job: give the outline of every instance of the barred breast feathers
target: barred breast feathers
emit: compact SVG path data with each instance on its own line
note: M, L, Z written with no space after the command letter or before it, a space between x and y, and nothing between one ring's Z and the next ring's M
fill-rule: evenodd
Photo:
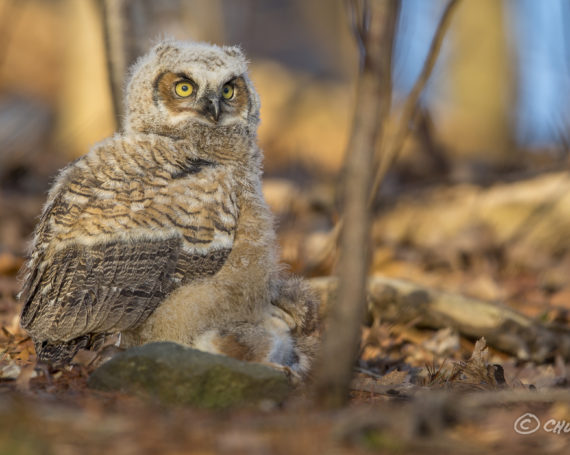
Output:
M236 192L236 181L232 177L233 169L208 159L187 144L154 135L141 135L136 138L115 137L101 143L76 163L62 172L50 195L46 209L51 213L49 224L54 239L58 240L57 248L62 247L68 242L78 241L84 244L94 244L105 241L108 237L130 239L163 238L178 234L184 237L183 248L188 251L204 252L212 249L231 248L238 212Z

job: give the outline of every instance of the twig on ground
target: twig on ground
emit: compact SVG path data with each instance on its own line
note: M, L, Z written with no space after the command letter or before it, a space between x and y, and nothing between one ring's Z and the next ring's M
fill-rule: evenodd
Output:
M557 355L570 361L570 331L548 326L530 318L506 306L494 303L428 288L403 280L375 276L369 278L368 285L369 312L371 317L382 321L406 323L411 320L416 320L419 326L438 329L450 327L469 338L485 337L489 345L497 349L515 356L522 360L529 360L541 363ZM310 279L309 283L321 297L323 313L328 312L328 303L335 300L338 290L338 280L334 277Z

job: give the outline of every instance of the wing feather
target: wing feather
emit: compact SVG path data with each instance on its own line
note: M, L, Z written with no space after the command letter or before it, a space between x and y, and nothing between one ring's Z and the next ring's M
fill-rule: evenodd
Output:
M123 174L120 168L109 170L117 175L112 181L103 177L80 160L61 173L49 196L35 234L33 251L27 265L27 274L20 297L24 304L20 323L32 336L40 357L51 358L72 353L80 346L88 346L92 337L111 332L117 332L137 327L151 314L170 292L180 285L215 274L224 264L231 250L239 211L229 188L217 183L220 179L214 166L207 166L199 181L209 188L189 190L193 176L202 172L201 168L172 179L167 190L149 180L148 184L156 198L152 200L144 191L138 196L149 203L143 210L125 195L142 184ZM162 222L146 223L147 217L155 213L164 215Z
M147 318L167 295L178 285L175 273L180 262L196 264L185 271L184 282L215 273L223 264L228 252L219 252L202 255L181 254L181 239L174 237L169 239L136 242L130 241L85 246L74 244L54 254L50 265L39 279L35 280L35 287L22 296L25 303L22 320L23 327L31 333L34 338L51 341L69 341L87 333L91 334L122 331L135 327Z

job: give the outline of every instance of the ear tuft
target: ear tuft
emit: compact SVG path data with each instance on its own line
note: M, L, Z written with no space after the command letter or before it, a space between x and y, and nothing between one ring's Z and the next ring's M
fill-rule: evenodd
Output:
M168 53L177 53L180 51L176 45L176 41L173 39L167 39L169 38L163 40L158 43L152 48L151 52L156 54L159 58L163 56Z
M242 50L239 46L225 46L222 48L226 55L227 55L231 57L245 59L245 56Z

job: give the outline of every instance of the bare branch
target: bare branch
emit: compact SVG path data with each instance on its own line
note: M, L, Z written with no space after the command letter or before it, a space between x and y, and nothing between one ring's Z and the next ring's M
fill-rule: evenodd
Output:
M146 0L98 0L101 9L105 41L107 66L116 126L119 131L122 126L122 119L124 114L123 93L125 78L129 67L145 50L141 44L146 27L147 5Z
M381 154L369 196L369 204L371 208L376 198L379 188L386 174L397 158L404 142L416 118L419 104L419 98L431 74L440 51L443 40L448 29L452 15L460 0L450 0L440 20L428 53L424 66L405 103L400 124L395 136L394 140L390 146L383 144L380 148ZM341 217L331 234L319 257L315 259L314 264L308 272L318 268L320 264L331 262L336 253L344 221ZM365 41L361 34L363 21L356 17L358 11L362 9L359 0L350 0L348 4L353 6L349 10L350 23L357 42L363 45ZM366 52L362 49L362 63Z
M125 21L124 14L124 0L100 0L105 41L107 67L112 99L116 128L120 129L122 124L123 106L123 98L122 93L123 83L127 68L126 57L126 52L124 40Z
M369 26L370 14L368 3L366 0L346 0L347 16L349 19L349 24L355 38L359 50L360 60L360 70L362 71L364 63L364 58L366 54L366 49L365 45L366 35Z
M346 155L345 168L343 226L341 233L341 248L339 265L340 283L339 297L329 313L321 352L316 367L315 393L317 401L326 406L336 407L344 404L347 399L353 364L356 358L360 335L360 329L366 307L365 283L369 264L368 249L370 216L367 203L372 179L371 167L376 142L389 112L391 95L391 55L400 1L371 0L363 10L370 10L370 22L363 37L365 49L364 64L359 80L356 106L351 135ZM361 24L365 24L367 18L361 17Z
M382 148L382 152L376 172L370 195L370 205L373 205L380 186L387 172L392 166L399 155L405 140L416 119L418 110L420 96L423 91L428 80L431 75L440 52L443 41L449 27L453 13L459 4L461 0L450 0L443 13L435 33L425 62L421 72L404 104L400 122L398 128L390 145Z

